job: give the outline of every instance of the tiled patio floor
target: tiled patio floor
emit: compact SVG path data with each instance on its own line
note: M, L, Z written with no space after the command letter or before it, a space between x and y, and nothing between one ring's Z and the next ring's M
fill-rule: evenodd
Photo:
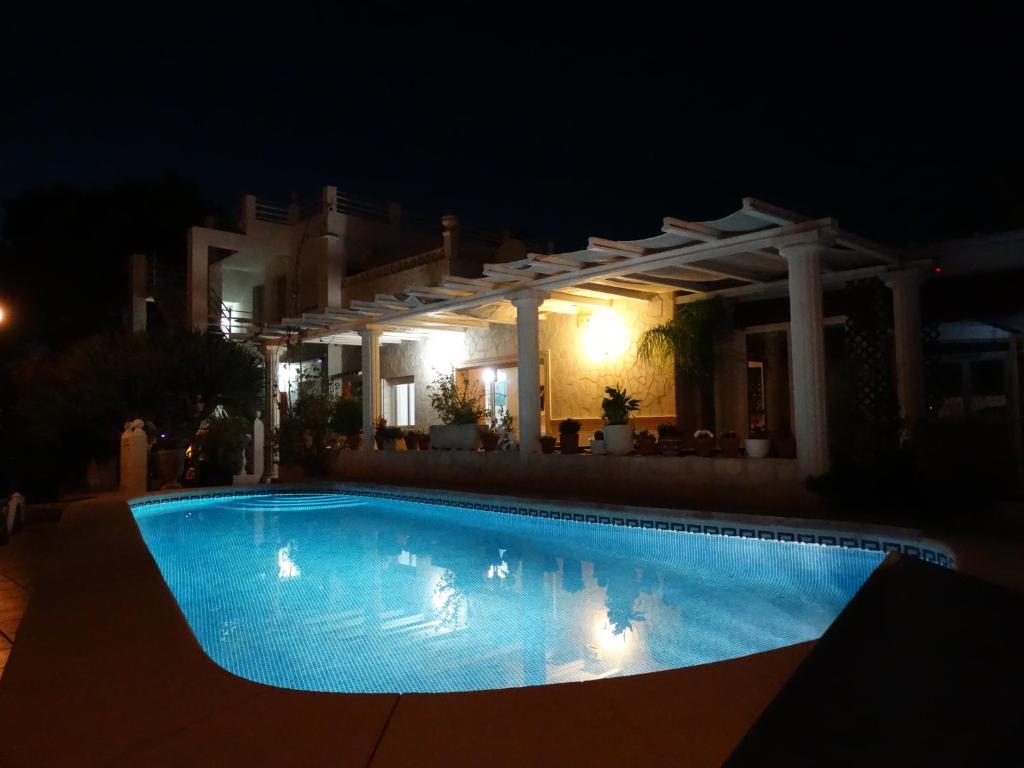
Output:
M0 546L0 678L17 636L21 621L31 595L33 580L45 562L57 529L56 521L30 523L6 545Z

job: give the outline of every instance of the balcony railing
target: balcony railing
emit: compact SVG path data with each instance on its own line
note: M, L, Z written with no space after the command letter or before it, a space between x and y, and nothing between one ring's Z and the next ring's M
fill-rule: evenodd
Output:
M272 223L287 224L289 221L288 208L258 201L255 203L255 216L256 220Z

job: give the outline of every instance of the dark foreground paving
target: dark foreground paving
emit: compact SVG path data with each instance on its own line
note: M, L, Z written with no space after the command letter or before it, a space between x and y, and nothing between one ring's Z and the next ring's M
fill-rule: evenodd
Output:
M720 765L811 648L809 643L712 665L593 682L463 694L399 695L315 694L249 683L219 668L202 652L154 563L123 500L108 498L72 505L64 513L43 571L33 582L33 594L0 685L0 722L10 724L0 739L0 766L186 765L493 766L556 765Z
M740 744L727 765L735 767L773 765L806 766L928 765L933 766L1020 766L1024 758L1024 594L910 558L886 560L845 609Z

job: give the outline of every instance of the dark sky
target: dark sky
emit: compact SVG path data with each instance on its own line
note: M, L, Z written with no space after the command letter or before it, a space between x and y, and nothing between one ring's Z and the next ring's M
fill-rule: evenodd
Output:
M835 214L847 228L893 243L1024 225L1020 58L1015 21L959 3L946 17L935 2L924 11L840 12L835 5L785 19L778 5L761 3L753 14L739 5L717 3L714 12L675 4L672 13L640 3L593 4L561 13L513 4L455 4L443 9L373 1L352 7L288 4L239 6L229 11L171 3L135 5L121 13L93 3L73 11L44 4L7 14L0 29L4 97L0 125L0 198L43 184L103 185L172 171L196 180L210 197L231 207L244 191L286 201L293 192L306 197L328 182L351 194L401 201L428 214L451 210L482 224L510 225L575 248L589 233L627 239L653 234L665 215L696 219L721 216L748 194L815 214Z

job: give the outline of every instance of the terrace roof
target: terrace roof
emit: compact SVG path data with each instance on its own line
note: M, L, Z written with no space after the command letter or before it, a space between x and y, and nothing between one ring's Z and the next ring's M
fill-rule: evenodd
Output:
M480 308L509 302L516 293L529 288L546 296L540 311L574 313L579 306L624 301L646 302L659 295L674 294L676 303L684 303L715 295L733 297L786 292L788 271L783 248L802 243L817 243L822 246L822 282L843 282L886 271L901 264L900 257L883 247L840 229L835 218L812 219L751 198L745 198L739 210L717 220L697 222L665 217L660 233L646 239L621 241L591 236L585 249L555 254L529 253L525 259L484 265L482 278L446 277L439 285L412 285L395 294L377 294L372 301L352 301L348 308L330 308L287 319L265 329L260 338L266 342L301 330L304 341L359 344L358 330L371 326L383 330L381 342L393 342L441 331L487 326L501 320L472 314Z

